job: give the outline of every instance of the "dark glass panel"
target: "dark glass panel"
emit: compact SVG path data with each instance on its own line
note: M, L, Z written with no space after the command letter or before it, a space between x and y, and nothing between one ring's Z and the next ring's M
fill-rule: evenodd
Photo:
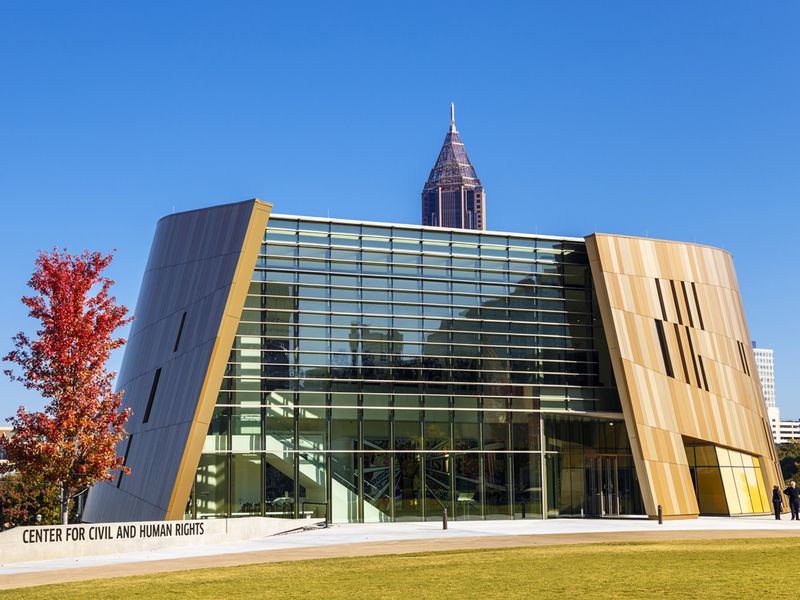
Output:
M509 490L509 463L511 455L499 452L483 453L483 468L484 495L485 517L490 518L508 518L512 517L511 497Z
M419 410L394 410L394 427L395 449L399 451L415 450L420 449L421 441L421 415ZM410 400L399 396L395 398L395 406L399 406Z
M386 409L363 409L363 444L364 450L388 450L390 447L391 436L390 425L390 411ZM388 402L388 397L377 396L372 398L382 398Z
M530 519L539 519L543 518L542 509L542 488L540 454L526 454L518 453L512 455L513 469L514 503L515 518Z
M480 444L480 431L477 412L466 411L457 409L454 413L454 427L453 450L475 450L479 448ZM456 398L454 407L458 408L460 404L467 404L475 399L466 399Z
M540 446L540 432L539 428L540 422L539 413L512 412L512 449L525 451L538 450Z
M480 472L481 454L475 453L453 454L455 466L455 517L459 520L481 519L481 479Z
M561 512L562 502L562 488L561 457L557 454L547 454L545 458L546 462L547 516L552 519L559 516Z
M426 520L440 520L445 509L451 514L453 510L452 504L451 483L453 459L453 455L446 452L424 453L425 465L425 483L424 496ZM428 441L426 438L426 446Z
M421 454L414 452L399 452L394 455L395 470L394 485L394 501L395 517L396 521L413 520L422 520L422 503Z
M507 450L509 446L508 438L509 432L508 413L504 412L484 411L483 436L484 440L483 449L495 451ZM486 400L485 404L492 401ZM501 402L505 403L504 398Z

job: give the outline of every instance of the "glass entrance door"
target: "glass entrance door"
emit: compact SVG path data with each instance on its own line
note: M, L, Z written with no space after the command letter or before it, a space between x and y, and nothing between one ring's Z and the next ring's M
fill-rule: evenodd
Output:
M585 479L586 498L585 502L587 515L596 517L617 516L621 514L620 506L618 457L614 455L594 455L586 457Z

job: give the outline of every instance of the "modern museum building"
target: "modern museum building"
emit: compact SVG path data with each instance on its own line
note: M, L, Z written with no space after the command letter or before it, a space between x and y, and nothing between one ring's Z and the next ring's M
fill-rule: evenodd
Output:
M700 245L603 234L574 238L274 215L268 203L252 200L166 216L158 223L119 377L124 404L134 409L118 451L132 471L91 489L83 517L88 522L253 516L324 517L334 523L441 519L445 509L451 519L530 519L640 515L686 518L771 512L768 491L781 480L731 256L723 250Z

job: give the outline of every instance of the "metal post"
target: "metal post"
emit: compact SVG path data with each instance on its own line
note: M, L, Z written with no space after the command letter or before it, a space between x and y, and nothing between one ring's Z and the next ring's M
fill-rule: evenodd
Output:
M663 524L663 510L661 505L659 504L657 508L658 514L658 522L660 525Z
M447 530L448 528L448 522L447 509L446 506L443 510L442 517L442 524L443 530Z

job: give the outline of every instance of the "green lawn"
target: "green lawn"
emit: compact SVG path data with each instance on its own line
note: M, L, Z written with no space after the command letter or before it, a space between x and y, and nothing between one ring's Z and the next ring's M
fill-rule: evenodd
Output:
M800 547L800 538L548 546L513 549L462 551L288 562L188 571L0 591L0 598L72 599L139 598L271 598L276 599L307 598L341 599L362 598L444 599L545 598L652 598L656 597L741 599L796 597L798 593L794 567Z

